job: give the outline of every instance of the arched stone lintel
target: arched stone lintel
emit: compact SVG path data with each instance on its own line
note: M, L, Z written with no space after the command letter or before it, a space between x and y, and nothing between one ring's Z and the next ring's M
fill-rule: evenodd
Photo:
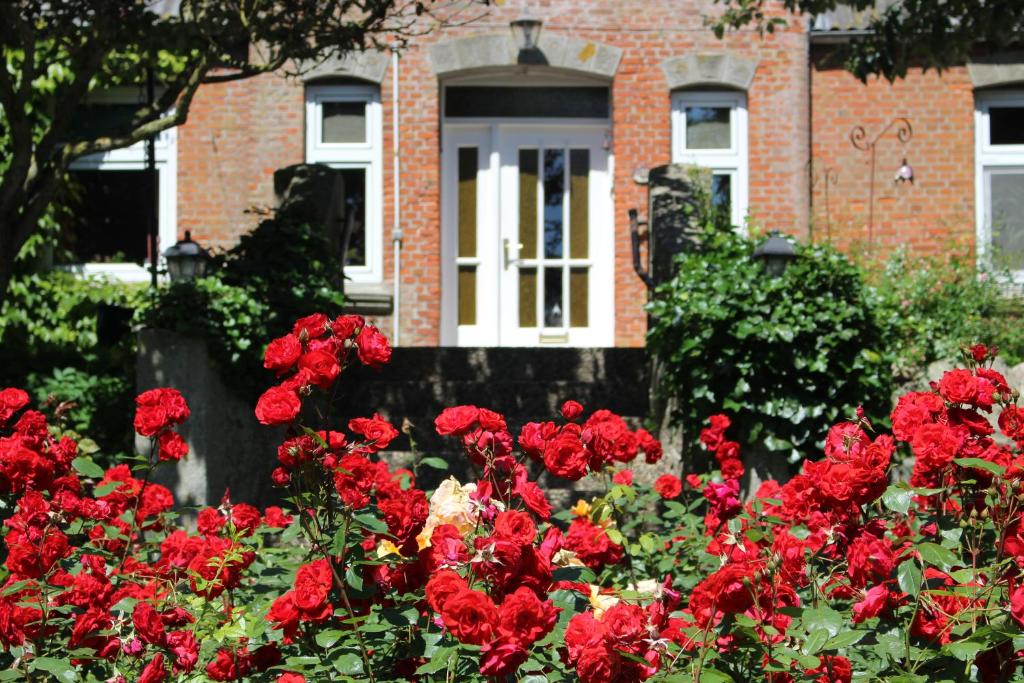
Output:
M302 73L302 80L307 83L317 80L335 77L354 78L379 84L383 81L388 67L389 57L386 53L374 50L359 52L350 52L338 57L332 57Z
M1024 83L1024 52L1011 52L984 58L967 64L967 69L974 88L985 88Z
M667 59L661 65L670 90L706 86L725 87L742 90L748 90L753 80L758 64L758 59L746 57L730 52L696 53Z
M623 49L594 41L569 37L554 33L542 31L535 53L521 55L511 36L504 34L485 34L450 40L431 45L429 53L429 61L433 73L440 78L464 72L480 69L521 65L539 66L584 73L608 79L614 77L622 57Z

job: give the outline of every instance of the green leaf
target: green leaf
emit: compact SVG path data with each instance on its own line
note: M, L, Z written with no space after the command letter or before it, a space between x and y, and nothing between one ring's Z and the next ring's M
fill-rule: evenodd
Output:
M327 649L331 648L341 637L344 633L343 631L333 629L322 631L316 634L315 641L320 647Z
M916 548L921 556L922 561L928 564L939 568L946 571L955 566L963 564L959 558L950 550L940 545L929 542L919 544Z
M443 459L439 457L435 457L434 456L421 458L418 462L419 465L443 471L449 470L449 464Z
M974 468L984 470L994 475L999 476L1003 474L1006 469L1002 466L989 461L978 458L957 458L953 461L962 467L969 468Z
M425 664L421 665L416 671L417 674L430 674L435 673L447 667L449 663L449 658L452 653L456 651L456 647L447 647L438 649Z
M803 649L805 654L812 655L816 653L822 649L829 638L829 633L824 630L812 630L805 641Z
M364 668L361 656L358 652L345 652L333 661L333 665L338 672L344 675L352 676L356 676L364 673Z
M95 479L101 479L104 475L104 470L98 465L89 456L79 456L72 461L72 466L83 476Z
M915 560L907 560L900 564L897 570L897 579L901 590L911 596L917 596L920 590L922 583L922 573Z
M606 533L609 539L615 544L622 545L623 541L623 536L617 529L611 528L606 529Z
M72 682L78 680L78 676L73 669L69 660L50 657L40 657L33 660L30 665L32 670L41 670L52 674L62 681Z
M982 643L966 640L950 642L943 649L958 660L966 662L973 661L978 653L991 646Z
M816 631L823 630L827 631L829 637L835 637L846 624L846 619L838 612L826 606L816 608L805 609L802 616L803 624L806 631L812 634Z
M828 641L825 646L828 650L836 650L844 648L857 643L866 635L866 632L860 631L849 630L840 633Z
M353 521L360 526L374 533L383 533L387 532L387 524L369 512L353 515Z
M913 491L904 487L896 485L890 485L882 495L881 500L884 507L888 510L902 514L907 514L913 501Z

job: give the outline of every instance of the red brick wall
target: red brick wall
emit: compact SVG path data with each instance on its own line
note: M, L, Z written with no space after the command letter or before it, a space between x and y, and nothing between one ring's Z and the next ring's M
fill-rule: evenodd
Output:
M402 57L401 80L402 227L405 235L402 255L401 340L402 345L436 345L440 338L440 150L439 83L427 64L427 47L431 42L476 34L508 31L508 22L528 10L544 21L543 31L614 45L625 51L612 86L616 256L615 271L616 345L642 346L647 322L642 306L646 293L632 269L627 210L646 206L646 189L631 181L637 166L653 167L670 161L670 96L660 64L666 59L694 52L734 51L761 60L749 94L749 206L755 224L802 235L808 222L807 150L808 68L807 37L799 24L764 39L749 31L718 41L703 24L703 13L712 6L700 0L551 0L541 1L509 0L478 22L434 33L418 40ZM179 136L179 230L192 229L196 238L226 246L254 224L256 218L243 212L250 206L272 204L272 171L303 160L303 87L273 75L254 80L202 89ZM381 87L384 116L384 285L390 291L394 267L392 247L393 189L391 160L391 68Z
M972 85L965 68L955 68L941 74L912 70L905 79L890 85L886 80L871 80L866 86L838 66L830 66L828 49L816 47L812 56L812 119L814 163L816 180L813 195L813 232L816 240L829 240L850 253L883 257L901 244L918 254L942 254L957 244L974 248L974 105ZM873 218L870 222L870 153L853 148L849 138L852 128L862 125L870 142L896 116L910 120L914 135L905 146L896 138L895 127L877 142ZM894 183L894 176L905 156L915 173L914 183ZM829 201L826 214L824 169L834 169L837 182L828 186Z

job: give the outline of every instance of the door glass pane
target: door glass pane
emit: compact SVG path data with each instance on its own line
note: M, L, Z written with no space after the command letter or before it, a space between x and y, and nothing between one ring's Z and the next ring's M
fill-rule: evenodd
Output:
M588 257L589 218L589 180L590 160L589 149L573 149L570 154L570 257L584 259Z
M62 221L57 260L62 263L142 263L148 255L147 225L157 201L157 190L153 189L145 171L88 170L71 172L72 209Z
M322 111L322 143L362 143L366 141L366 102L325 102L321 103Z
M564 306L562 282L563 268L558 267L544 269L544 327L560 327L564 326L563 317Z
M713 206L728 214L731 209L731 175L727 174L712 174L711 185L711 202Z
M691 150L700 149L731 149L730 130L730 107L686 107L686 148Z
M459 266L458 271L458 325L476 325L476 266Z
M1024 170L1014 170L1009 172L990 172L990 200L989 213L994 254L993 262L998 267L1005 267L1015 270L1024 269Z
M522 245L519 257L525 259L533 259L537 257L537 190L539 149L519 149L519 240Z
M537 270L533 268L520 268L519 273L519 327L537 327L536 307L537 303Z
M366 257L366 237L365 220L366 198L366 169L358 168L356 169L340 169L344 184L344 202L345 210L338 233L330 235L331 242L338 245L338 253L344 249L342 242L345 228L349 231L348 247L344 255L344 262L346 266L365 266L367 262Z
M569 277L570 299L570 327L587 327L589 323L588 307L589 295L588 268L571 268Z
M565 172L565 151L560 149L550 149L544 151L544 256L548 258L561 258L563 253L563 247Z
M458 193L458 257L475 257L477 250L476 244L477 236L477 187L478 151L476 147L465 147L459 148L458 159L458 174L459 178Z
M990 143L994 145L1013 145L1024 144L1024 107L991 107L989 111L990 129Z

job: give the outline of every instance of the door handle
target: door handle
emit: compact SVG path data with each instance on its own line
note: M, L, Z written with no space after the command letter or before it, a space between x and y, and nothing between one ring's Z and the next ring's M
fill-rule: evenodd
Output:
M512 258L510 253L512 244L510 238L505 238L503 241L503 249L504 267L507 268L514 263L519 261L518 257L519 251L525 246L521 243L516 243L516 258Z

